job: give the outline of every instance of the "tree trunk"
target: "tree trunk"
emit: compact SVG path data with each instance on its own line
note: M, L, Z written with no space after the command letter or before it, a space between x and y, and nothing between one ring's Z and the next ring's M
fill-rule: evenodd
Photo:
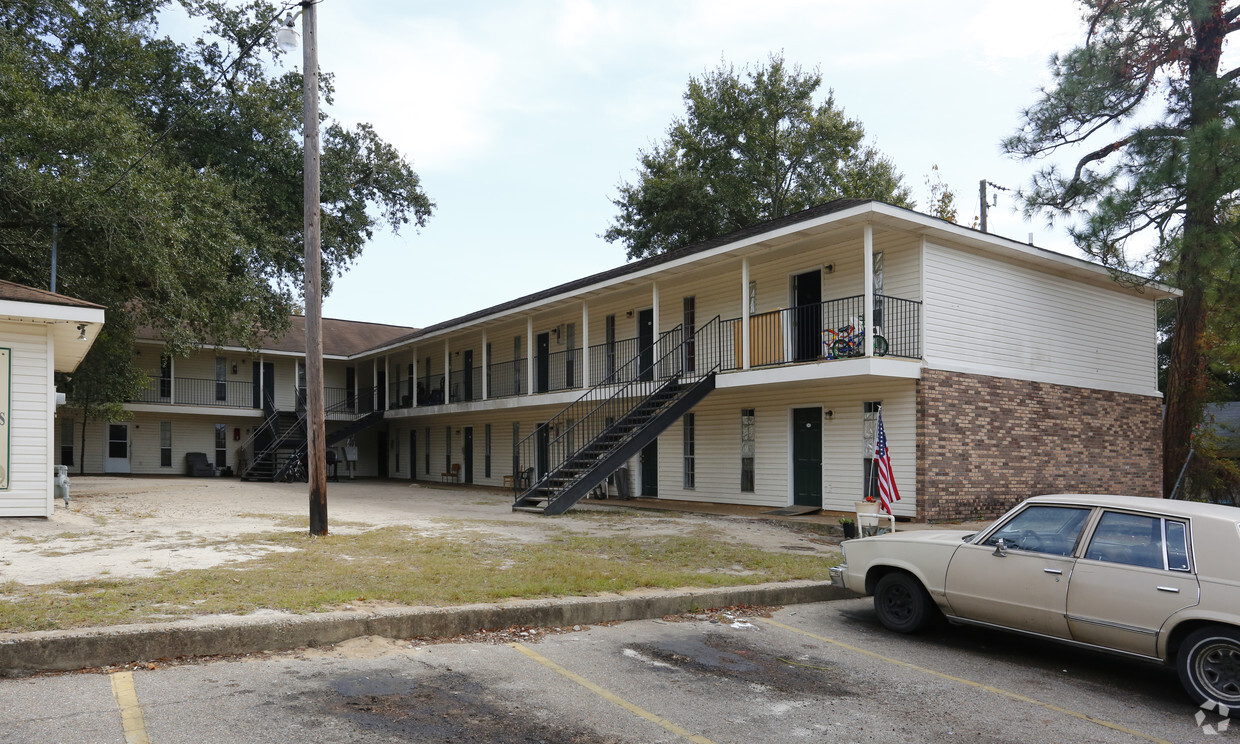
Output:
M1185 217L1176 281L1183 294L1178 303L1168 371L1163 428L1163 496L1170 495L1190 450L1193 431L1201 419L1207 390L1203 349L1205 322L1205 284L1221 248L1217 216L1220 182L1218 140L1211 132L1221 117L1220 82L1218 70L1226 29L1222 16L1222 3L1215 1L1207 7L1195 6L1192 12L1194 43L1189 62L1189 88L1190 98Z

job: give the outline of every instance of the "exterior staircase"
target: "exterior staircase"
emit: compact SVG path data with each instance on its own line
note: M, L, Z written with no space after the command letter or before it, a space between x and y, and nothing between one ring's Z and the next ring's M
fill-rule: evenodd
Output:
M303 405L298 405L299 412L273 411L242 446L249 449L252 444L255 455L241 476L242 480L273 482L284 479L293 465L305 456L308 445L306 433L306 412ZM330 447L382 421L384 417L384 410L358 411L346 401L328 407L325 411L328 420L339 421L343 417L352 417L347 425L327 432L325 436L325 447Z
M698 369L694 359L721 359L720 353L705 354L707 344L718 345L723 337L718 316L685 339L681 326L669 331L544 424L514 447L515 486L518 492L512 509L550 515L564 513L714 390L718 363L708 369Z

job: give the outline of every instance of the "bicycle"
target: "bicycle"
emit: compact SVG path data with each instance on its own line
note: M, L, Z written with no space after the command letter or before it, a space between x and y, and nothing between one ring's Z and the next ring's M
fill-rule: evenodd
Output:
M852 323L839 329L829 328L823 332L824 357L829 360L864 356L864 341L865 337L864 316L858 318L854 318ZM885 356L889 349L889 345L880 328L876 327L874 339L874 356Z
M304 456L300 456L295 458L284 474L283 480L290 483L299 482L308 482L308 475L306 465L306 460Z

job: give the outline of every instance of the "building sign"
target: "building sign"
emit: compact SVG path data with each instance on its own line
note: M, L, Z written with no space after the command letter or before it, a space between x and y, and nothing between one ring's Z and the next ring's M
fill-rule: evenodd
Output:
M11 348L0 348L0 491L9 490L10 455L11 385Z

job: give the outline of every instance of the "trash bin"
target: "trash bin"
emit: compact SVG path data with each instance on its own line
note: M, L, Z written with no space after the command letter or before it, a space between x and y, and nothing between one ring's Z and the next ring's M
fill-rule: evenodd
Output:
M630 472L628 466L622 466L615 471L614 475L616 482L619 498L624 499L629 499L633 498L631 493L630 476Z
M54 468L54 498L63 498L66 506L70 504L70 485L68 475L68 467L64 465L56 465Z

